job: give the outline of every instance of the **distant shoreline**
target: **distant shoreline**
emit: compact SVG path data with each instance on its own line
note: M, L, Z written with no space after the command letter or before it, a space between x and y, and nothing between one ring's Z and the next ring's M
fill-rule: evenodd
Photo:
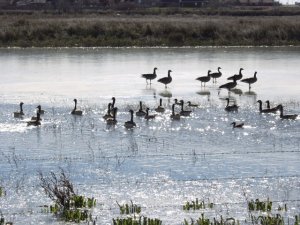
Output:
M0 47L111 47L191 47L242 46L246 47L251 46L255 47L264 46L300 46L300 16L296 12L300 11L296 6L291 16L231 16L209 15L198 15L197 12L186 14L183 11L176 14L152 14L142 15L136 12L129 15L125 12L106 12L106 14L66 14L58 15L46 13L20 14L12 14L0 13Z

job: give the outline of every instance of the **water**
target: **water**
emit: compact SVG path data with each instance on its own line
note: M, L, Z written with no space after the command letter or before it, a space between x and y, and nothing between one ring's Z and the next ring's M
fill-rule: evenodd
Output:
M288 207L285 217L292 219L299 211L300 180L299 175L300 132L299 118L295 121L282 121L278 114L270 115L258 114L257 100L270 100L272 105L283 104L287 113L300 113L300 78L297 73L300 51L298 47L278 48L181 48L149 49L145 48L93 49L0 49L1 78L0 101L0 185L6 188L7 196L0 198L0 209L6 219L18 224L65 224L50 214L41 213L40 206L51 203L39 186L38 170L47 175L51 171L58 172L60 167L68 173L78 193L97 198L97 205L92 214L97 217L97 224L111 224L112 219L120 216L116 201L123 203L132 201L142 206L142 215L160 218L164 224L181 224L185 218L198 218L202 211L211 218L216 216L233 217L243 220L248 219L247 199L273 199L275 208L286 203ZM227 77L237 73L240 67L244 68L244 77L251 77L257 70L258 82L253 85L250 93L246 84L238 82L239 94L230 93L230 98L240 106L239 113L228 113L224 110L227 91L218 89L219 85L225 83ZM140 100L153 111L162 96L167 111L152 121L136 118L137 128L127 131L122 125L129 119L128 109L137 109ZM194 109L190 117L183 118L179 121L170 121L170 108L174 98L189 100L200 105L199 109ZM152 72L154 66L158 67L158 78L166 76L168 68L172 70L173 82L167 90L155 80L150 88L139 74ZM214 208L195 212L182 211L182 204L197 198L216 203ZM113 95L116 99L118 109L117 126L108 127L102 118ZM214 72L219 65L223 74L216 84L209 83L204 89L195 78L206 75L209 68ZM46 112L40 127L27 127L26 123L35 113L35 108L39 103ZM79 108L85 112L81 118L70 115L74 97L78 99ZM17 111L20 100L24 102L24 119L13 118L12 112ZM231 121L245 122L245 129L231 129Z

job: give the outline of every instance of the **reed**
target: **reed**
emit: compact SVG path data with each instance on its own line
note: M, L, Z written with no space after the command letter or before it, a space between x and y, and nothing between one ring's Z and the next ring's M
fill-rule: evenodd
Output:
M189 211L190 210L195 210L193 211L197 210L204 209L208 208L211 209L214 207L214 204L210 202L206 203L203 201L205 200L199 201L197 197L195 201L188 202L190 201L188 201L186 202L184 206L183 204L183 210Z
M249 201L248 204L248 210L251 211L259 211L266 212L266 211L270 212L272 209L272 200L271 202L268 198L266 201L261 201L258 199L254 200L256 201L253 200Z
M141 206L139 206L135 204L134 205L132 201L131 200L131 204L126 204L128 203L121 205L117 202L118 206L119 206L120 212L121 215L125 214L129 215L127 214L140 214L141 212Z
M190 222L187 220L185 218L183 224L186 225L240 225L240 224L239 220L235 220L234 218L228 218L224 219L221 215L220 218L220 219L213 218L213 220L209 220L211 219L205 217L204 212L203 214L202 212L201 217L197 218L199 219L193 220L195 219L190 219Z
M113 219L113 225L162 225L162 221L159 219L155 218L155 219L144 217L142 216L137 218L134 216L135 217L119 218Z

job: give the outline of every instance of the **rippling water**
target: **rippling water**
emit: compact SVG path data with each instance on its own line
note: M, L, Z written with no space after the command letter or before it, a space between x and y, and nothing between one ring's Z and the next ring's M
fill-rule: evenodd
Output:
M216 203L216 208L204 210L208 216L222 215L243 220L248 219L247 199L273 199L275 206L286 203L289 209L285 216L292 218L299 210L300 181L299 177L300 121L282 121L278 114L268 115L258 113L257 99L270 100L272 105L283 104L287 113L300 113L300 78L297 72L299 62L300 48L229 48L135 49L131 48L109 49L0 49L1 78L0 103L0 186L4 186L8 194L0 199L0 209L6 218L17 224L64 224L51 215L42 213L39 205L51 204L38 185L38 171L48 173L62 167L67 171L79 193L96 197L97 205L93 212L98 224L111 224L112 218L119 216L116 201L123 203L132 201L143 206L142 214L151 217L158 217L166 224L181 224L185 218L199 218L200 212L185 213L180 206L197 198ZM258 80L249 92L247 85L239 82L236 93L231 93L229 97L241 107L238 113L228 113L224 110L227 91L218 91L218 86L226 81L226 77L238 73L239 67L244 67L244 77L251 77L257 70ZM122 124L129 119L128 109L137 109L140 100L153 111L159 102L159 98L163 98L163 104L167 111L150 121L135 117L137 127L132 130L125 129ZM189 100L200 105L190 116L177 121L170 121L170 109L174 98ZM168 69L172 69L173 82L167 90L155 80L150 88L139 74L152 72L154 66L158 67L158 78L166 75ZM107 126L102 117L112 96L116 97L116 105L119 109L116 126ZM195 78L206 75L209 68L214 72L219 65L223 74L216 84L209 83L204 89ZM33 114L38 103L46 111L40 127L27 127L26 123ZM70 115L75 97L84 113L82 117ZM13 112L18 110L19 101L24 101L24 119L13 118ZM245 129L232 129L231 121L245 122Z

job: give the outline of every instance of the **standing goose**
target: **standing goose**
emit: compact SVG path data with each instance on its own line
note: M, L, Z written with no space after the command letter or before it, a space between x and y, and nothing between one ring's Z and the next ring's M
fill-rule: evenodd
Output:
M226 98L227 102L227 104L225 108L225 111L230 112L237 112L239 107L240 106L238 106L235 104L234 104L230 106L229 103L229 98Z
M205 87L205 83L210 81L211 77L210 75L211 71L212 70L208 70L208 72L207 76L204 76L196 78L196 80L200 81L201 83L201 87L202 85L203 82Z
M241 68L240 67L239 74L236 74L226 79L229 80L234 80L232 79L238 80L242 79L243 75L242 74L242 70L243 70L245 69Z
M217 83L216 79L222 76L221 70L220 72L221 67L218 67L218 72L212 73L210 75L213 79L213 83Z
M108 125L115 125L117 123L116 116L118 108L116 106L113 110L113 116L111 118L107 118L106 121Z
M276 113L278 111L278 107L276 107L270 108L270 101L268 100L266 101L267 105L267 109L271 112Z
M112 114L111 116L111 103L108 104L108 108L107 112L103 117L103 119L108 120L106 119L113 118Z
M219 87L219 88L223 88L228 90L229 91L234 88L237 84L236 80L234 77L233 82L229 82L220 86Z
M124 123L125 128L129 129L135 127L136 125L136 124L133 120L133 110L129 110L129 111L131 115L131 119L128 121Z
M27 126L37 126L41 125L40 119L41 121L40 117L40 113L38 112L37 111L37 115L34 120L31 120L27 122Z
M257 80L257 76L256 78L257 73L255 70L254 77L252 77L241 80L241 82L248 83L249 85L249 92L251 89L251 84L255 83Z
M179 101L181 102L181 108L180 115L183 116L190 116L190 115L192 111L188 110L184 110L183 105L184 107L184 101L183 100Z
M140 101L139 104L140 105L139 110L136 112L136 116L140 116L138 117L144 116L147 114L145 113L147 112L143 111L142 106L142 101Z
M162 106L162 98L160 98L160 102L159 106L154 110L157 112L161 112L161 113L165 112L165 108L163 107Z
M172 120L180 120L180 114L176 113L178 114L175 114L175 104L172 104L172 114L170 116Z
M165 84L165 88L167 88L167 84L171 83L172 82L172 78L170 74L172 71L173 70L168 70L168 76L166 77L161 78L157 81L164 84Z
M259 112L262 113L271 113L274 112L269 109L262 109L262 101L261 100L257 100L257 101L259 104Z
M24 115L23 108L23 104L25 103L21 102L20 101L19 107L20 105L20 111L18 112L19 111L14 112L14 118L20 118Z
M289 119L294 120L299 116L296 114L288 114L290 115L286 114L288 115L283 115L283 107L281 104L276 107L280 110L280 118L283 119Z
M155 79L157 76L156 72L157 68L155 67L153 71L153 73L147 74L142 74L141 76L146 79L146 82L148 85L148 81L147 80L150 80L150 86L151 84L151 80Z
M81 116L83 112L82 111L77 109L77 99L75 99L73 100L75 104L74 108L71 113L73 115L77 115Z
M241 123L237 124L236 122L232 122L231 125L233 125L233 128L243 128L244 124L245 123Z
M151 115L149 115L149 108L146 109L146 114L144 118L147 120L152 119L153 119L157 116L155 114Z

